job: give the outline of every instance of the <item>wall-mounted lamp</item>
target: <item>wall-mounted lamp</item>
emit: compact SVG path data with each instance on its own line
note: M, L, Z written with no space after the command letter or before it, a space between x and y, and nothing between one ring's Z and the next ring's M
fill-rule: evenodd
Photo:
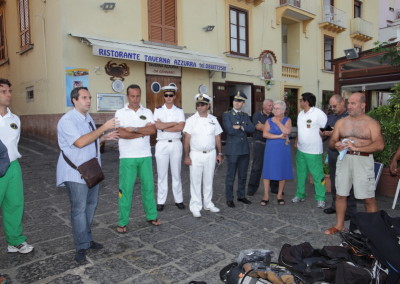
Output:
M355 48L350 48L352 49L348 49L344 50L345 55L347 59L355 59L359 57L358 50Z
M212 31L214 31L212 30L216 27L213 25L208 25L202 28L207 32Z
M115 7L116 3L114 2L106 2L101 5L100 6L103 10L107 11L109 10L113 10Z

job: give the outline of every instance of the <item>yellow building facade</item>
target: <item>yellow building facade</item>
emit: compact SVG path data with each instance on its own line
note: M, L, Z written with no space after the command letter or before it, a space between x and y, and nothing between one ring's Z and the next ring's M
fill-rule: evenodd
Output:
M231 95L240 90L247 94L246 111L252 113L261 109L262 101L266 98L287 100L292 115L297 114L298 98L302 92L311 92L317 96L317 104L320 108L334 89L334 78L331 60L344 56L344 50L353 48L364 50L372 48L378 34L378 1L328 0L137 0L106 2L95 0L7 0L0 2L0 44L0 76L9 79L13 85L12 111L21 117L23 133L27 135L36 135L52 142L56 142L56 125L60 116L70 109L69 94L72 87L81 85L88 86L93 98L91 112L97 123L102 123L123 104L127 85L135 83L142 87L142 104L152 110L163 102L159 87L173 82L178 88L177 102L187 114L195 112L193 96L201 91L213 97L212 111L218 117L231 106Z

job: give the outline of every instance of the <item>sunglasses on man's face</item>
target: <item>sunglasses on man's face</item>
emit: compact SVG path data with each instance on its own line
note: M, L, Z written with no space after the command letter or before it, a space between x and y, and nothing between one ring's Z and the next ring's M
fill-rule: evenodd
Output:
M173 97L176 95L174 94L164 94L164 97Z

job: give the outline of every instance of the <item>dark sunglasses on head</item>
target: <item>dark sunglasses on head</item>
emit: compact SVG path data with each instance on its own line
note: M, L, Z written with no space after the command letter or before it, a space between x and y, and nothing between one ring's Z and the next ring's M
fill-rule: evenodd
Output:
M200 103L196 103L196 107L199 106L203 106L207 105L207 104L203 102L198 102Z
M164 97L173 97L176 95L174 94L164 94Z

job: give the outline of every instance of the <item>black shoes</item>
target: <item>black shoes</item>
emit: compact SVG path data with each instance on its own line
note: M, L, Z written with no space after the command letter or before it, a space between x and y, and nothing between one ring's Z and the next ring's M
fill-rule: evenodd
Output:
M103 249L104 247L103 245L94 241L92 241L91 240L89 249L95 249L93 250Z
M245 198L238 198L237 200L240 202L242 202L246 204L250 204L253 203L249 200Z
M82 249L77 251L75 256L75 260L78 264L82 264L86 262L86 250L84 249Z
M184 208L185 210L185 205L182 203L175 203L175 204L178 208L179 209L183 210Z
M336 213L336 210L334 208L330 207L327 208L322 211L326 214L332 214Z
M234 202L232 201L227 201L226 203L228 207L234 208L235 206Z
M163 211L164 207L164 205L162 204L157 204L157 211Z

